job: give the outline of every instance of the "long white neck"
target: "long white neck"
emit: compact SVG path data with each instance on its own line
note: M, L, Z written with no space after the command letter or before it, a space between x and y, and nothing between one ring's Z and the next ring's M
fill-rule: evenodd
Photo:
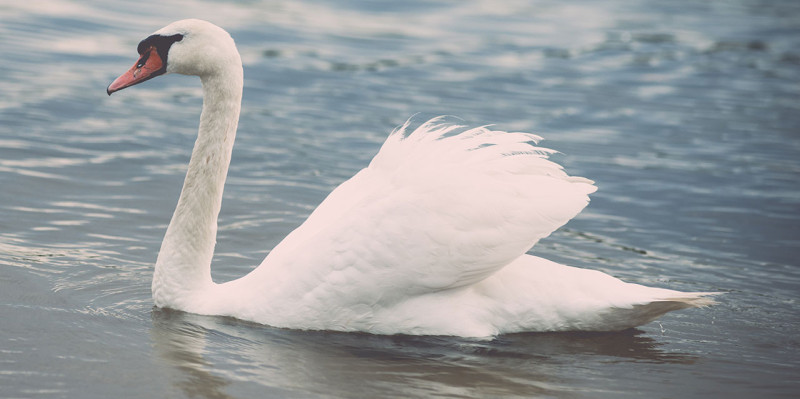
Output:
M241 62L201 77L203 88L203 106L198 133L179 200L167 230L156 262L152 288L153 298L156 306L187 309L186 302L214 285L211 278L210 267L216 241L217 221L221 206L223 191L238 123L242 95L243 79Z

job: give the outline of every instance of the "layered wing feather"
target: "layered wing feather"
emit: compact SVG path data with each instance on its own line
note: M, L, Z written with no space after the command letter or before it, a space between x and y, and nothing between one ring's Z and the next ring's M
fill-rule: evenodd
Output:
M568 176L560 166L547 159L553 151L536 145L540 138L532 134L495 131L485 127L469 129L445 123L436 117L409 133L408 122L393 132L369 165L333 191L301 226L284 239L252 274L267 273L272 297L307 305L308 309L325 309L324 302L336 303L337 308L357 313L359 306L387 306L411 296L460 287L481 281L510 263L582 210L589 200L587 195L597 190L589 179Z

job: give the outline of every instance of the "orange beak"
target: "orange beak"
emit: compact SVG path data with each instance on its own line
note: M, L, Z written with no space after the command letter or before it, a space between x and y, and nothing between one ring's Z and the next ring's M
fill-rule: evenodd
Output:
M140 58L133 67L113 81L107 88L108 95L125 88L148 80L165 72L163 62L155 47L151 46L141 54Z

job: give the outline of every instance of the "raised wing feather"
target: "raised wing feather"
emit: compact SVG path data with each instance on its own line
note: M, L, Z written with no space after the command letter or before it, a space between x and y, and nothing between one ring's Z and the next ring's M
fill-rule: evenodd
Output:
M339 304L386 304L414 295L473 284L496 272L530 249L536 242L564 224L584 208L595 188L590 180L568 176L561 167L546 158L555 151L535 146L540 137L531 134L494 131L484 127L469 129L444 123L437 117L408 134L408 123L392 133L370 165L334 190L301 226L294 231L271 252L260 269L270 274L271 288L281 290L281 297L314 302L335 301Z

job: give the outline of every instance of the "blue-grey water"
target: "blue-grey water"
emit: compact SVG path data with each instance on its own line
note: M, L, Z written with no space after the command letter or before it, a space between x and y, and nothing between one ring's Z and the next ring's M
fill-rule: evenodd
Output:
M4 398L102 398L121 397L218 398L411 397L706 398L797 397L800 393L800 260L800 2L792 0L670 1L497 1L493 0L381 2L357 1L200 1L41 0L0 2L0 396ZM283 330L223 318L154 309L150 297L151 268L178 195L196 131L201 91L196 78L166 76L108 97L104 88L135 62L137 42L170 21L191 17L206 18L231 31L243 56L245 72L243 112L224 200L213 273L218 282L242 276L308 215L331 189L367 164L390 130L412 116L456 115L470 123L541 134L570 173L594 179L600 188L583 214L536 246L533 253L567 264L599 269L629 281L685 291L724 291L716 307L675 312L641 328L613 334L514 334L486 342L444 337L395 337Z

